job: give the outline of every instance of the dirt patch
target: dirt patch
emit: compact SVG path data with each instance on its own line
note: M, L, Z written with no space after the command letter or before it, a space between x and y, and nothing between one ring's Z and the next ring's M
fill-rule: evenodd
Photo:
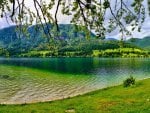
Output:
M99 108L97 108L103 111L106 111L107 110L113 106L117 105L119 103L115 101L101 101L100 104Z

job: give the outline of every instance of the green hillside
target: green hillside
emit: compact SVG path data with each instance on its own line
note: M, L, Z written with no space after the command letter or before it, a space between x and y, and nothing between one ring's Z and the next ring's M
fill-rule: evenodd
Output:
M23 57L40 57L63 56L67 56L71 57L76 56L84 56L84 57L88 56L109 57L122 57L127 56L125 57L135 56L139 57L140 56L145 57L149 56L149 52L145 51L143 51L143 49L147 49L147 51L150 47L150 43L149 39L150 37L146 37L143 39L131 39L126 42L121 42L118 40L112 38L103 40L99 39L97 39L95 35L91 32L90 34L90 38L87 39L86 36L85 30L78 27L78 30L75 25L69 24L60 24L59 27L59 33L56 29L52 29L52 25L44 25L44 29L39 25L35 25L27 28L26 32L24 33L18 31L16 26L13 26L6 28L0 30L0 56ZM48 34L47 27L48 26L51 30L51 35L53 35L53 38L48 38ZM139 49L140 53L139 52L131 51L129 50L132 50L132 48ZM120 46L123 49L120 53ZM126 52L126 47L130 52ZM94 52L96 49L97 53Z
M135 45L145 49L150 49L150 36L146 36L148 37L144 37L143 39L135 38L130 39L126 42L128 42Z
M37 25L29 27L25 33L21 33L17 30L17 26L13 26L6 28L0 30L0 50L2 50L0 54L3 55L4 51L6 51L8 52L10 56L14 56L18 55L22 53L28 53L26 52L37 50L35 51L48 50L52 50L60 48L66 45L67 41L71 39L81 38L85 38L86 35L83 30L81 30L77 31L76 26L69 24L60 24L59 27L59 33L56 29L52 29L50 34L54 36L54 39L51 38L50 40L48 37L48 32L45 24L44 29L40 26L42 25ZM92 32L90 36L91 37L95 37L95 36ZM51 28L51 25L48 25L49 28Z

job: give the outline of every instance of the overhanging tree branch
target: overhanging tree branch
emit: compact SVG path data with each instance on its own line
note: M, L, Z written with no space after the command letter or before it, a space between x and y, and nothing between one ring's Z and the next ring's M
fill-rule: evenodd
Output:
M41 24L45 23L46 27L46 29L50 29L49 28L47 24L48 20L50 22L57 27L57 30L59 30L58 21L59 21L57 17L60 10L64 9L66 10L62 13L65 15L72 14L72 22L75 24L81 24L79 25L84 26L87 28L95 31L95 33L105 34L105 31L108 31L109 27L107 29L106 24L112 28L114 28L114 29L110 30L112 32L115 28L114 24L115 26L114 22L122 29L121 32L125 32L127 31L126 26L127 24L131 24L136 18L136 22L134 26L135 27L136 26L141 27L142 23L144 22L145 14L142 0L133 0L132 5L131 3L129 7L125 2L127 0L117 0L113 3L114 7L112 7L112 0L70 0L68 4L67 5L66 0L56 0L58 1L52 0L48 1L44 0L40 0L41 4L40 4L38 0L31 0L32 3L33 1L33 7L35 8L35 12L30 10L30 8L27 8L26 3L25 5L25 0L4 0L2 5L0 6L0 10L1 14L6 14L3 12L11 12L10 18L13 20L15 17L15 23L20 23L21 25L24 24L24 18L29 16L29 19L32 21L27 21L30 25L34 23L36 21L35 20L39 19ZM110 13L112 14L112 17L106 17L109 10L107 9L110 9ZM8 10L8 8L10 4L12 5L12 9ZM54 7L56 9L54 13L51 11ZM103 18L106 18L111 21L110 23ZM147 0L147 3L149 7L150 7L149 3L150 4L149 0ZM49 32L49 37L51 37L50 30ZM43 4L45 5L40 5ZM113 19L114 21L112 22ZM103 29L105 28L106 30ZM149 9L150 12L150 8Z

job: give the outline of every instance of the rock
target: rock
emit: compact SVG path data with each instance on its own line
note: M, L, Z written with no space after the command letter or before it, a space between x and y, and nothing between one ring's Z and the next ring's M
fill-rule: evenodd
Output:
M13 80L15 78L8 76L10 75L0 75L0 79Z
M75 110L74 109L70 109L65 111L67 113L75 113Z
M10 77L7 75L0 75L0 78L7 79Z

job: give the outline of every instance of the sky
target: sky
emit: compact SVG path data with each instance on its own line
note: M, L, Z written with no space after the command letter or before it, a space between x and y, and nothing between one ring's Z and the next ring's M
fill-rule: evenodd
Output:
M132 38L140 38L144 38L146 36L150 36L150 20L149 13L147 9L148 9L147 2L147 0L143 0L143 4L146 10L146 16L145 21L142 26L141 32L138 32L138 30L136 28L135 31L130 30L132 29L131 25L126 26L126 29L130 31L131 31L132 34ZM117 32L119 31L118 30L114 31L111 33L106 35L106 37L119 39L121 37L121 33ZM132 1L133 0L124 0L129 9L131 10L131 7L130 9ZM111 0L112 5L113 4L115 0ZM131 37L126 37L126 39L127 39L131 38ZM109 13L106 15L111 15Z
M147 15L145 21L146 22L144 22L142 27L141 32L136 31L138 30L132 31L132 33L133 37L136 38L142 38L146 36L150 36L150 19ZM62 12L58 12L58 23L61 24L69 24L71 19L71 17L65 16L60 13ZM121 35L118 31L119 30L116 30L108 34L107 32L106 37L108 38L114 38L118 39L122 36ZM9 25L5 18L0 18L0 29L11 26L11 25L15 25L13 24L15 23L9 22L10 23ZM26 5L27 4L29 8L30 6L32 10L33 3L31 1L27 0L26 1ZM131 31L131 26L130 25L128 26L125 27L130 31ZM144 0L143 4L145 5L145 8L147 8L146 1L148 0ZM126 5L128 5L132 2L129 0L124 0L127 1L128 4ZM114 0L111 0L111 4L115 3L114 2ZM51 12L55 12L55 8L51 10L53 11ZM107 14L108 18L110 15L108 12ZM127 39L131 37L126 37ZM148 16L148 12L146 12L147 14Z
M126 26L127 29L132 32L133 37L132 38L143 38L147 36L150 36L150 18L146 18L145 22L144 22L142 27L141 32L138 32L137 28L135 31L131 31L132 27L131 29L131 26ZM106 35L106 37L110 38L114 38L119 39L121 36L121 34L116 31L115 31L111 33ZM132 37L126 37L126 39L128 39Z

